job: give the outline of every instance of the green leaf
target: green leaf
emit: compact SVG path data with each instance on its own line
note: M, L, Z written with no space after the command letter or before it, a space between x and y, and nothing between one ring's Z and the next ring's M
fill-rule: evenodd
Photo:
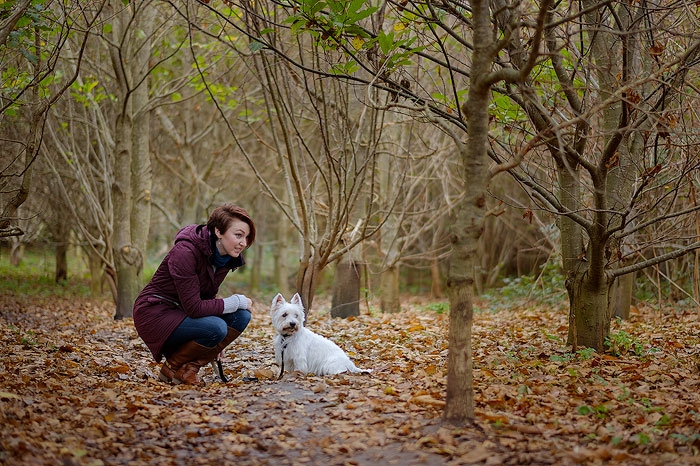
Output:
M254 53L258 52L266 47L267 46L263 43L258 41L253 41L249 43L249 49L250 49L252 53Z
M577 407L577 413L581 415L588 415L592 413L594 411L593 410L590 406L584 405Z
M393 49L394 43L394 36L392 31L388 35L381 30L377 37L378 42L382 51L386 56Z
M315 16L325 8L327 7L327 6L326 2L320 1L316 2L310 2L311 4L311 8L309 11L310 16Z

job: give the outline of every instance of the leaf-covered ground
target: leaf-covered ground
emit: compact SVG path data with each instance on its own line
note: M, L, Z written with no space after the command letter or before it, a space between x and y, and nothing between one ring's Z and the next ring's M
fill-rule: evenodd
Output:
M224 365L232 381L227 384L211 383L204 387L170 386L155 380L158 369L129 321L112 321L113 305L77 299L26 299L0 295L0 464L134 465L143 464L339 465L486 464L686 465L700 463L700 326L696 312L659 312L642 308L630 321L612 326L617 356L568 351L563 343L566 335L566 315L561 309L519 307L493 312L481 303L474 324L475 397L476 415L474 424L457 428L440 422L445 395L448 316L427 303L404 302L404 311L398 315L364 314L352 320L332 320L321 310L310 317L308 327L332 338L348 351L360 366L374 368L372 375L304 376L292 373L277 381L268 313L261 305L247 331L227 350ZM205 378L212 380L211 369L205 369Z

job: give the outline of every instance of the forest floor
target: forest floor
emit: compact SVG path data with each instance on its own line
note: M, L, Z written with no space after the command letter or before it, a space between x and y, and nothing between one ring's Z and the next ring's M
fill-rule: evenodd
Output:
M204 464L276 465L434 465L569 464L679 465L700 464L700 325L697 311L663 311L640 307L629 321L613 323L611 355L581 350L572 353L566 346L567 316L562 306L538 307L524 304L494 309L479 302L473 328L475 422L457 427L441 421L445 399L448 315L441 306L411 299L403 303L403 312L393 315L366 312L348 320L330 319L322 302L306 326L337 341L361 367L374 369L371 375L308 376L288 373L278 381L268 311L260 305L248 330L228 348L223 362L231 381L198 387L172 386L156 381L159 368L136 333L131 320L113 321L113 304L82 299L0 296L0 463L10 465L46 464L83 465L181 465ZM205 379L213 380L211 369L205 369Z

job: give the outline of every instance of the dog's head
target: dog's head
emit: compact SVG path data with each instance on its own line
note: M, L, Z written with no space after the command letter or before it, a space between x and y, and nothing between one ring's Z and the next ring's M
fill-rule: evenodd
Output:
M284 336L291 336L303 327L305 316L301 298L297 292L288 303L279 292L272 301L270 313L274 329L280 334Z

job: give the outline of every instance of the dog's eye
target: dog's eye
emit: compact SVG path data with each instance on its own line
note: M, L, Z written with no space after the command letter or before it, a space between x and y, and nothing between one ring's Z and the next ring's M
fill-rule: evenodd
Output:
M288 315L286 312L282 314L283 315L281 316L286 318Z

